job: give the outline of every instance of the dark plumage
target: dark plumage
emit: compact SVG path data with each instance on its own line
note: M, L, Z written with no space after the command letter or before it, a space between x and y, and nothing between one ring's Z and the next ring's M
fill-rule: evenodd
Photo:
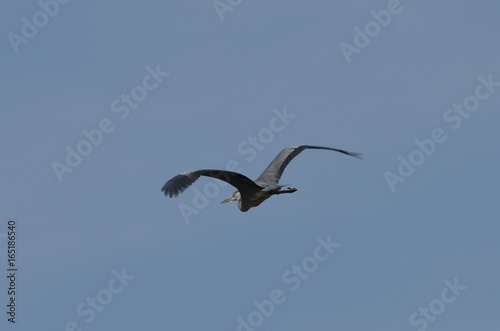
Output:
M239 210L246 212L251 208L259 205L268 198L273 195L296 192L295 188L289 188L282 190L283 185L279 185L279 180L289 162L305 149L317 149L335 151L361 159L361 154L334 148L306 145L286 147L281 151L258 178L254 181L243 175L232 171L208 169L200 170L187 171L180 174L167 181L162 190L166 196L173 197L177 196L192 184L201 176L206 176L222 180L234 186L237 190L232 196L222 202L238 201Z

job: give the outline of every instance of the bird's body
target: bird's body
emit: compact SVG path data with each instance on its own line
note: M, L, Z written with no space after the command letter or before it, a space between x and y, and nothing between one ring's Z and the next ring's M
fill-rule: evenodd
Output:
M302 146L287 147L282 150L258 178L254 181L243 175L232 171L218 170L209 169L189 171L179 174L171 179L163 186L162 191L167 196L174 197L181 193L201 176L212 177L227 182L238 189L231 197L221 202L238 201L238 207L242 212L246 212L251 208L259 205L273 195L296 192L296 188L291 188L281 189L286 185L280 185L279 181L284 170L291 160L305 149L318 149L334 151L359 158L361 158L361 154L333 148L307 145L300 145Z
M288 188L281 191L282 185L278 185L278 187L276 188L263 187L259 190L249 195L243 200L239 191L234 192L232 196L225 200L221 202L224 203L232 201L238 201L238 206L241 211L245 212L249 210L250 208L258 206L273 195L276 195L284 193L292 193L297 190L294 188Z

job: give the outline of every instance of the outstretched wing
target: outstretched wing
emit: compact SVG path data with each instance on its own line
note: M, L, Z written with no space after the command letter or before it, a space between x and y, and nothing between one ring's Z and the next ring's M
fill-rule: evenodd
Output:
M307 149L314 149L329 150L338 152L361 159L362 158L360 153L354 153L339 149L326 147L306 145L299 146L287 147L280 152L264 171L257 179L255 182L259 185L264 186L278 183L286 167L290 162L294 158L304 150Z
M166 196L173 197L177 196L192 184L201 176L206 176L215 178L226 182L237 188L240 192L244 192L247 189L261 189L252 180L241 174L235 172L220 170L205 169L201 170L187 171L180 174L167 181L161 190Z

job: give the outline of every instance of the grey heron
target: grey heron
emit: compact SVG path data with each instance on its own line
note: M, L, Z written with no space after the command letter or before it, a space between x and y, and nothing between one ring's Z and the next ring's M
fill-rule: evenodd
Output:
M161 190L167 196L172 197L176 197L197 180L201 176L206 176L218 179L226 182L238 189L229 198L222 201L221 203L225 203L233 201L238 201L238 207L242 212L246 212L251 208L259 205L273 195L276 195L295 192L297 189L289 187L285 189L282 188L288 185L280 185L279 181L286 167L292 159L306 149L313 149L328 150L338 152L361 159L361 154L334 148L308 145L302 145L300 146L286 147L281 151L257 179L253 181L247 177L239 173L230 171L209 169L187 171L180 174L167 181Z

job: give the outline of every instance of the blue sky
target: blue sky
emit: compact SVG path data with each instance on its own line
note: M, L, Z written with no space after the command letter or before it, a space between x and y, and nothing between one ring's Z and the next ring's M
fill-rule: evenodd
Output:
M0 281L1 330L127 330L150 329L175 330L498 330L500 323L498 313L500 241L497 205L500 197L498 170L500 89L499 3L495 1L374 1L218 1L123 1L119 3L44 0L4 3L1 13L1 105L0 136L1 151L0 274L7 275L7 227L9 219L16 220L16 326L7 321L8 277ZM329 146L363 153L364 161L328 151L306 150L289 164L281 181L299 189L294 194L276 196L244 214L234 204L218 204L235 190L203 177L176 199L165 198L160 191L166 180L188 169L236 167L249 177L255 179L283 147L302 144ZM181 213L182 206L192 207L189 218Z

